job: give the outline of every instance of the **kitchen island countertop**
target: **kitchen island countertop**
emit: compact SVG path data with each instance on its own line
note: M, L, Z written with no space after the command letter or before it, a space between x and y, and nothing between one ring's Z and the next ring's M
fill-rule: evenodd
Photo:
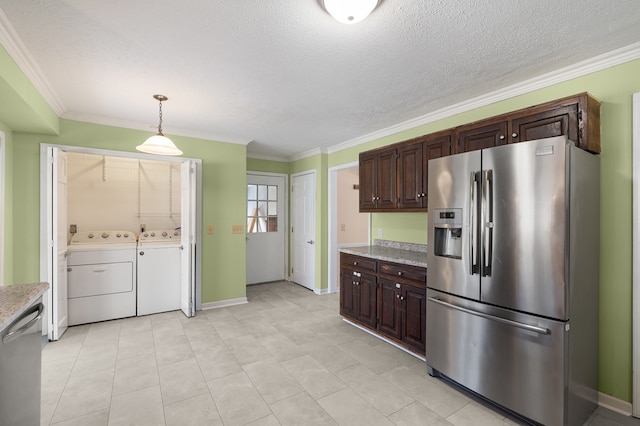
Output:
M368 245L345 247L339 249L340 252L386 261L426 268L427 264L426 245L398 242L383 240L375 240L373 245Z
M4 330L17 317L46 291L49 287L48 282L39 282L41 283L18 284L14 285L0 286L0 331Z

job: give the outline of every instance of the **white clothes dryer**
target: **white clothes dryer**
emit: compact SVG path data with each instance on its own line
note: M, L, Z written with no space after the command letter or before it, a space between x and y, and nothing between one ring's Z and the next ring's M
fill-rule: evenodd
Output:
M136 315L136 234L128 231L86 231L74 234L68 247L68 305L69 325L76 325L132 316Z
M165 230L154 230L141 233L139 237L138 246L137 272L138 292L137 311L138 315L143 315L176 310L180 309L181 295L180 279L181 275L181 234L179 230L167 229Z

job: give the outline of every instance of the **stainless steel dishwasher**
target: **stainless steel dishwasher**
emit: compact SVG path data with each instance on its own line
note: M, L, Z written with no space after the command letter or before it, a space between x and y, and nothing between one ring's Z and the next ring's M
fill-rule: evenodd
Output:
M4 426L40 426L41 380L42 318L44 307L41 296L21 313L13 322L0 332L0 423Z

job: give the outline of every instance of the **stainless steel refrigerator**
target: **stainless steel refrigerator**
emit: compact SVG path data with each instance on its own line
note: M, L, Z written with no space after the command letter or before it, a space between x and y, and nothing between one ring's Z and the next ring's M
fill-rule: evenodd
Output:
M577 148L563 136L513 144L431 160L428 169L428 243L426 353L428 372L435 376L441 375L524 417L545 425L578 425L583 423L597 406L599 232L600 186L598 157Z

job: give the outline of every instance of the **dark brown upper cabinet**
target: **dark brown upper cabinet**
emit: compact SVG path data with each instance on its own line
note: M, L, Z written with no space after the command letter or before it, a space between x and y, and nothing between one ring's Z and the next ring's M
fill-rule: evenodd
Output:
M430 159L512 143L565 135L580 148L593 153L600 153L600 103L586 92L568 97L423 136L360 154L360 212L427 211L428 163Z
M398 147L398 167L399 203L398 208L404 211L427 211L428 163L430 159L446 156L452 154L452 143L453 133L448 129L447 131L428 135L407 141Z
M456 127L456 153L465 152L506 144L565 135L580 148L595 153L600 153L600 103L587 93L577 95L561 99L462 126Z
M506 144L507 140L508 125L507 121L499 120L485 120L479 122L457 128L455 132L455 137L457 141L457 145L456 152L459 153L483 149Z
M360 212L366 212L392 211L397 208L398 201L397 196L397 149L394 147L370 151L360 154L359 163L359 179L360 191L359 196Z

